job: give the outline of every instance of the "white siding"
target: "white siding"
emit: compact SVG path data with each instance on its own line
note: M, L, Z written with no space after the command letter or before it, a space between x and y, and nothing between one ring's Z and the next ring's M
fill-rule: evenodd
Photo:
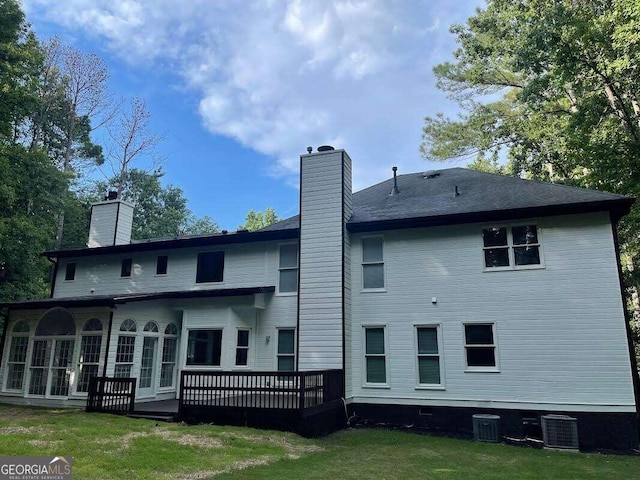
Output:
M553 409L562 410L590 410L634 411L631 372L611 227L606 213L545 218L534 221L539 227L545 267L531 270L483 271L481 224L384 232L386 293L360 292L362 280L360 236L353 236L353 312L351 352L352 368L352 399L359 402ZM442 336L445 390L416 389L416 360L414 326L421 323L440 323ZM465 360L463 324L467 321L495 322L500 372L465 372ZM363 323L386 323L388 331L388 389L363 388Z
M341 150L301 157L301 219L300 244L299 326L298 339L299 370L306 370L332 368L342 368L343 276L343 256L344 205L343 190L350 187L351 180L345 185L342 180L351 172L343 164L350 163L349 158Z
M276 285L277 277L277 250L274 242L230 245L204 248L133 253L125 255L107 255L61 259L58 271L54 295L57 299L61 297L146 292L156 292L224 288L234 288ZM225 251L223 282L196 284L197 253L203 251ZM168 255L167 275L155 275L157 255ZM121 262L123 258L133 258L132 276L128 278L120 278ZM77 262L75 281L65 281L64 277L67 262Z
M131 205L124 202L120 202L120 207L118 213L118 220L115 241L115 245L129 244L131 240L132 227L133 223L134 207Z
M87 245L92 248L96 247L116 245L129 244L131 240L131 236L133 217L133 206L120 200L100 202L92 205L89 236Z

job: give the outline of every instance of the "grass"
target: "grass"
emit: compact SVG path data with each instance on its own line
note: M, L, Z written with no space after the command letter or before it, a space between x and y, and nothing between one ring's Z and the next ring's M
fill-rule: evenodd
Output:
M274 478L283 479L396 479L549 479L640 479L640 457L557 452L379 430L346 430L320 440L308 440L289 433L207 425L191 426L168 424L103 414L88 414L75 410L54 410L0 405L0 455L56 455L73 457L73 474L75 479L205 479L209 478L238 479Z

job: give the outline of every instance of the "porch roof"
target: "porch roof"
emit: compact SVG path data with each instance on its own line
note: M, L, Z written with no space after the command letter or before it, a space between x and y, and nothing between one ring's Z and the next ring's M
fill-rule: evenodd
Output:
M244 296L265 293L271 293L275 291L275 286L257 286L252 287L220 289L190 290L144 293L119 294L115 295L98 295L30 300L6 302L0 302L0 308L7 308L15 310L24 310L57 307L87 307L98 306L113 307L120 304L161 299L179 299L202 298Z

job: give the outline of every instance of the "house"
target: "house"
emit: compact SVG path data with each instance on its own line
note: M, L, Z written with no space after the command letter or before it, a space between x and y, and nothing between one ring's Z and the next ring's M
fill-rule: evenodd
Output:
M411 424L434 430L469 432L474 413L500 414L500 429L510 436L522 435L545 414L564 414L576 418L581 448L632 449L638 446L638 384L622 294L616 224L629 210L634 199L612 194L455 168L399 175L352 194L350 158L344 150L325 147L301 156L300 214L260 230L155 240L131 241L133 205L113 197L92 206L88 248L45 252L56 266L50 298L3 303L6 319L0 374L0 401L36 405L84 405L92 376L135 378L136 401L174 399L181 394L180 378L192 371L222 373L235 378L225 389L239 388L238 380L265 372L338 371L348 415L372 422Z

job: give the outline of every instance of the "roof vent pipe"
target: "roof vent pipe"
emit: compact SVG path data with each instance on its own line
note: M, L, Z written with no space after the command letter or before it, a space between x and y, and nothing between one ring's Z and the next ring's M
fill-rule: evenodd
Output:
M460 196L460 192L458 187L456 184L454 191L454 196Z
M393 180L394 184L391 193L390 191L390 196L393 196L399 194L400 192L397 185L397 166L393 166L395 167L392 167L393 175Z

